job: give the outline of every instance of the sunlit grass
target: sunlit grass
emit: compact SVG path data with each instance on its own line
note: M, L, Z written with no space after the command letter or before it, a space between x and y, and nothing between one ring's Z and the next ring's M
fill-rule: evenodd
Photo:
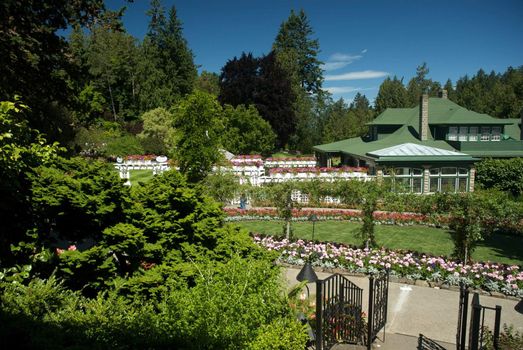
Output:
M449 230L422 226L376 225L376 239L379 245L393 250L410 250L438 256L451 256L453 249L453 244ZM523 265L523 237L515 236L495 235L488 238L479 245L473 255L473 259L480 261L493 261L502 263ZM330 241L359 246L362 241L357 237L356 232L362 224L346 221L322 221L315 224L314 239L322 241ZM246 221L237 223L251 232L274 235L282 235L284 223L276 221ZM312 239L312 222L294 222L292 226L294 236L303 239Z

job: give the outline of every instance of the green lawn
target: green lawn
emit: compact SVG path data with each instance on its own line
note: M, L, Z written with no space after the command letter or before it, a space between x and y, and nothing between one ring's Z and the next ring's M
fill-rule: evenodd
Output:
M146 183L147 182L153 177L153 173L152 170L130 170L130 177L131 185L137 185L139 181L140 182Z
M376 238L379 245L396 250L411 250L426 253L432 255L444 255L448 256L452 253L453 245L450 234L447 230L421 226L408 226L376 225ZM495 235L482 242L473 254L473 259L480 261L494 261L502 263L523 265L523 237ZM323 241L331 241L356 245L361 243L354 233L362 224L344 221L324 221L315 223L315 239ZM269 221L246 221L237 223L251 232L282 235L283 230L283 222ZM305 239L311 239L312 233L312 222L297 222L292 225L294 236Z

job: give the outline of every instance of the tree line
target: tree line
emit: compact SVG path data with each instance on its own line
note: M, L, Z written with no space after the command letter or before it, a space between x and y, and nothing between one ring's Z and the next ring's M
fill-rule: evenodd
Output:
M336 100L324 89L322 63L319 59L320 44L304 11L293 11L281 24L270 51L257 58L247 51L226 61L219 73L203 71L199 74L189 44L183 34L183 26L174 6L167 11L159 0L150 1L148 30L142 41L127 33L121 18L125 10L109 11L101 0L91 0L76 4L66 4L56 1L36 2L7 1L2 3L0 47L5 54L0 58L0 100L21 100L32 109L27 114L28 125L68 148L70 153L92 156L112 156L140 153L166 154L173 157L179 133L175 126L176 113L193 93L207 94L208 106L221 105L213 111L217 128L215 146L236 153L256 153L269 154L275 150L288 149L308 154L314 145L365 135L368 131L366 124L387 108L412 107L416 105L420 94L425 92L434 97L443 88L447 90L449 99L469 109L501 118L518 118L523 107L523 67L509 68L503 73L486 73L482 70L472 77L464 76L454 84L449 80L444 84L430 79L428 65L424 63L417 67L416 75L407 83L395 76L384 79L373 105L364 94L358 93L350 103L341 99ZM70 29L67 39L60 35L60 30Z

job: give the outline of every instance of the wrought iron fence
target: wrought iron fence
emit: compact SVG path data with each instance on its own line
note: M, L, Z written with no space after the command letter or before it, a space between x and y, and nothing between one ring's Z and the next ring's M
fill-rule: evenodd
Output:
M377 276L371 276L369 279L369 300L367 332L366 342L367 348L370 350L373 343L381 329L384 330L387 318L388 295L389 283L389 275L388 271ZM385 337L385 330L384 332L384 339Z
M362 315L362 302L363 290L346 278L339 274L335 274L324 280L318 280L316 288L317 307L316 314L316 349L319 350L327 349L337 343L342 342L357 344L363 343L365 330Z

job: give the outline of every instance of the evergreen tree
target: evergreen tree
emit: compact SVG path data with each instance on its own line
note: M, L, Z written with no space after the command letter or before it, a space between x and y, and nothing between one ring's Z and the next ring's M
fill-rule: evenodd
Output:
M407 86L407 91L409 102L410 108L419 104L419 99L422 94L427 94L430 96L438 96L441 89L441 85L437 82L435 82L428 78L429 69L424 61L422 65L418 66L416 70L416 76L410 80Z
M308 19L303 9L297 15L292 9L290 15L286 21L281 24L280 29L273 44L273 49L279 57L282 57L282 61L289 62L287 68L297 80L300 85L306 92L318 94L321 90L323 79L321 66L322 62L318 60L317 56L319 52L319 41L316 39L311 39L313 32Z
M447 91L447 98L450 100L455 101L456 97L456 92L453 85L451 80L449 79L448 79L443 88L443 89Z
M151 18L148 32L141 47L141 55L138 67L140 79L139 87L140 103L140 110L144 111L160 107L169 108L177 99L186 95L192 91L197 74L196 67L193 61L193 55L186 41L183 37L181 21L177 17L175 6L170 9L168 19L165 18L164 10L158 0L152 0L151 9L148 13Z
M136 82L136 70L135 72L137 53L134 38L124 32L112 30L103 26L98 26L92 30L89 40L87 55L87 59L88 69L93 83L96 90L102 93L105 99L110 105L105 107L110 113L115 121L129 119L135 119L137 115L137 99L135 86Z
M405 108L409 106L408 94L403 84L402 79L401 80L394 76L393 79L387 77L380 86L378 94L375 101L375 109L377 114L382 113L385 109L390 108Z
M83 26L90 25L101 17L105 10L103 1L97 0L76 1L72 2L57 0L42 1L38 0L29 0L25 1L0 1L0 8L0 96L0 100L11 100L17 95L22 97L32 110L25 115L30 126L46 133L50 140L68 141L65 132L69 129L72 122L64 107L70 106L73 84L69 84L70 76L75 74L75 66L69 58L68 42L60 35L60 31L75 25Z

